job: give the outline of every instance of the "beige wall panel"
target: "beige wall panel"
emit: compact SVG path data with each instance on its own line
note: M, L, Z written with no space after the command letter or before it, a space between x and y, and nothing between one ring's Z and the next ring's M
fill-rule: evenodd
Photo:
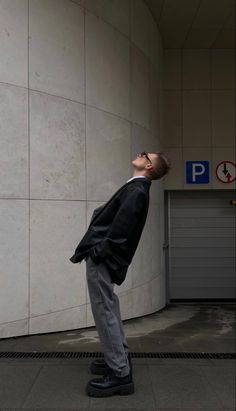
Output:
M164 52L163 74L164 84L164 89L169 90L180 90L182 86L182 82L181 78L182 76L181 72L182 62L182 54L180 49L173 50L165 49Z
M161 227L160 214L160 204L150 204L147 219L146 224L143 231L140 242L136 251L132 264L132 281L133 287L141 286L142 284L146 283L157 276L161 274L161 255L162 249L161 236L161 232L160 225ZM153 241L149 242L150 237Z
M0 189L1 229L3 233L2 254L2 275L7 274L6 287L0 301L0 338L60 331L94 325L86 282L86 264L73 264L70 259L86 231L94 208L106 202L133 174L132 161L138 152L145 150L152 152L161 150L163 123L162 91L163 59L162 40L155 22L145 2L140 0L0 0L1 9L0 20L3 29L0 41L0 90L1 106L0 111L2 146L0 155L2 178ZM164 272L162 249L163 235L163 181L153 181L150 190L150 206L148 220L137 261L144 256L150 265L136 264L136 268L130 265L125 282L115 290L119 294L122 315L124 319L145 315L163 307L165 303L165 290L160 273ZM17 258L17 269L12 263L12 247ZM155 295L159 287L163 295ZM133 102L131 106L131 86ZM96 345L99 338L95 335ZM134 278L137 285L134 289Z
M26 335L28 334L28 326L29 328L28 322L29 324L28 318L18 321L14 321L7 323L0 324L0 339L3 338L9 338L7 337ZM10 351L9 350L9 340L5 340L7 341L6 350ZM2 345L2 340L1 342L1 347ZM15 344L15 343L16 342L12 343Z
M165 153L169 160L171 164L171 168L169 172L164 178L163 185L164 183L164 188L169 190L174 189L183 189L184 176L183 165L183 156L182 149L180 148L165 148Z
M134 317L138 317L149 313L152 311L152 301L150 297L151 292L152 282L150 282L136 288L133 288L132 292L133 294L133 309Z
M87 216L86 221L87 221L86 228L86 230L91 221L92 215L94 210L99 207L106 203L105 202L91 201L87 201L86 204L86 212ZM81 240L83 235L84 234L86 233L81 233Z
M125 0L85 0L85 8L103 19L127 36L129 36L129 32L130 20L129 22L130 14L130 8L129 1Z
M183 89L189 90L194 89L210 89L210 50L183 50Z
M228 90L220 90L216 91L212 91L212 141L213 147L222 147L233 146L235 142L235 95L234 91Z
M91 307L89 294L87 282L87 279L86 280L86 305L89 305L89 309L91 312ZM87 271L86 264L86 260L83 260L82 264L84 265L85 274L86 278L87 278ZM86 309L88 315L88 306ZM79 239L78 244L80 240L81 239ZM91 314L92 316L92 311ZM82 239L82 236L81 237Z
M150 247L150 242L149 244L148 240L153 232L151 223L152 219L151 207L150 205L146 223L140 241L133 259L131 268L132 278L132 283L133 287L139 287L146 283L155 277L155 273L153 273L152 269L153 265L152 260L155 256L153 255L153 251Z
M130 289L131 290L133 286L132 281L132 265L130 265L127 272L125 280L120 286L115 286L115 292L119 295L125 293L123 292L127 293Z
M102 20L86 12L86 103L101 109L118 115L125 118L129 119L130 115L130 89L129 91L130 78L129 41L123 35Z
M1 35L0 36L0 82L4 82L26 87L28 84L28 0L1 0L0 7L1 7L0 18Z
M164 121L164 146L167 148L182 147L182 95L181 91L175 90L165 90L164 93L163 109Z
M163 79L161 76L160 81L160 139L159 139L162 145L163 146L164 146L163 141L164 143L164 127L163 123L164 111L163 104L164 98Z
M149 64L149 79L150 83L149 92L149 120L150 130L152 134L156 135L159 140L161 136L160 123L160 114L161 98L161 94L160 90L161 86L159 75L158 77L155 67L151 64Z
M148 59L136 46L131 46L131 115L132 121L148 129L150 128L150 121L149 114L150 116L149 95L149 66Z
M205 189L212 189L212 185L211 164L211 148L202 147L194 148L187 148L187 147L183 149L183 160L184 184L184 188L193 190L196 189L200 190ZM186 178L185 167L186 161L195 161L193 160L206 161L210 161L210 176L209 180L210 180L209 184L186 184Z
M30 308L31 316L35 316L54 313L58 311L71 309L86 304L86 298L85 266L81 264L73 264L69 259L74 253L76 247L80 240L81 233L85 231L86 212L85 207L85 202L61 201L45 201L31 200L31 255Z
M163 52L162 43L162 39L157 26L156 22L153 18L152 15L149 20L149 57L150 61L153 65L155 68L157 75L162 75L163 59L164 59Z
M163 200L163 178L160 180L156 180L152 181L151 187L150 190L150 204L162 204Z
M143 1L144 0L130 0L131 8L131 41L147 55L145 56L149 56L150 51L149 34L149 28L152 18L148 9Z
M157 311L163 308L166 304L166 276L164 272L163 274L153 279L150 284L151 293L152 311L153 312Z
M235 49L221 49L219 50L212 50L212 89L228 89L235 90Z
M151 232L152 239L151 244L149 242L149 246L151 258L149 256L149 261L150 271L152 272L152 276L150 276L150 280L162 274L162 264L163 252L162 248L163 242L163 233L164 227L161 212L163 205L162 201L158 204L150 204L149 211L149 220L151 224L149 231L149 236Z
M161 146L159 140L156 138L148 131L144 128L138 125L134 124L133 123L131 130L131 157L132 159L136 158L137 154L143 151L152 152L160 151L161 150ZM132 173L132 169L131 167L131 171Z
M234 153L235 127L235 92L234 88L235 70L235 51L230 49L226 50L213 50L183 50L183 57L183 136L165 130L163 134L164 135L163 144L167 155L169 154L172 161L172 167L177 171L175 176L171 168L169 175L164 178L164 185L166 189L181 189L185 181L185 177L183 173L185 167L185 160L210 160L211 175L215 173L211 159L212 153L219 147L223 150L230 146ZM165 50L165 88L169 87L167 83L171 84L171 90L165 90L165 95L170 96L174 93L175 81L170 79L176 75L176 56L177 50ZM170 103L164 103L164 122L170 130L173 126L174 122L171 116L172 112ZM184 185L184 189L221 188L227 188L226 184L213 181L213 185ZM183 161L181 152L174 148L179 145L182 138ZM181 61L179 61L179 78L181 78ZM184 90L184 86L186 88L197 88L194 90ZM179 103L175 105L176 110L181 107ZM168 134L174 137L169 141ZM169 75L169 71L173 70L173 74ZM184 169L180 172L180 165Z
M164 193L163 191L162 201L160 204L160 223L159 227L160 233L160 243L162 247L160 254L160 268L161 276L166 276L165 260L165 256L166 250L162 248L166 241L165 234L165 211L164 206L165 208L164 199ZM164 178L163 180L163 187L164 185Z
M95 326L95 322L94 321L92 312L91 307L90 303L89 305L88 303L86 306L86 326L89 327ZM97 339L98 337L97 331L95 329L94 334L96 334L95 338Z
M62 310L58 310L57 312L50 313L33 317L30 318L30 333L32 334L49 333L75 329L82 328L86 326L86 305L80 306ZM58 350L64 351L64 347L63 340L59 342ZM55 344L50 348L52 352L55 348ZM66 346L68 347L68 341L65 341Z
M119 296L120 308L121 316L122 320L129 319L135 316L137 314L134 312L133 303L133 290L130 290L120 295Z
M1 323L6 323L11 321L24 320L28 317L28 301L29 257L29 204L27 200L10 200L4 199L0 201L0 220L1 234L0 247L1 251L0 256L1 269L0 274L0 338L4 337L7 330L1 327ZM25 324L23 326L25 330Z
M211 129L210 106L210 91L184 91L183 94L183 147L199 147L203 146L208 147L211 145Z
M29 59L30 69L29 76L30 88L42 91L81 102L84 102L84 19L83 10L73 2L65 0L30 0L29 5L29 13L30 23L29 30L30 34L29 53Z
M111 114L92 108L88 107L86 113L86 126L87 144L86 149L87 161L87 199L97 201L105 201L122 185L130 178L129 168L130 166L130 123Z
M76 200L81 199L85 199L85 117L84 106L79 103L37 92L30 92L30 117L31 143L30 147L31 193L31 198L70 199Z
M76 4L81 5L79 6L84 7L85 1L86 0L68 0L71 1Z
M229 161L233 163L235 167L232 166L232 169L234 169L234 173L232 173L232 178L236 177L236 159L235 146L230 147L213 148L212 153L212 166L213 184L212 188L215 189L228 189L235 190L235 186L236 180L235 180L230 183L224 183L219 180L216 176L216 171L217 165L223 161ZM232 199L234 199L235 196L232 196Z
M0 171L1 175L0 182L0 197L15 198L28 198L28 112L28 94L26 89L6 84L0 84L0 139L1 143L0 156Z

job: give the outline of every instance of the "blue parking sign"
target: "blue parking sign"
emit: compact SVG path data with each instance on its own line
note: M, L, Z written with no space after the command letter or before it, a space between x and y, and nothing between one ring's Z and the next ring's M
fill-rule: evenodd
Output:
M209 161L200 161L194 160L196 161L186 161L186 184L208 184L209 182Z

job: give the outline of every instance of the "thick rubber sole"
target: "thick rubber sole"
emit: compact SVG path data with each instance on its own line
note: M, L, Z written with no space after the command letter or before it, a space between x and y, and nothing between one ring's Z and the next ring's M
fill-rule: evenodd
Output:
M108 397L116 394L119 395L130 395L134 393L134 384L132 381L131 383L109 388L110 389L98 389L94 387L92 387L89 383L86 388L86 393L88 396L95 397Z

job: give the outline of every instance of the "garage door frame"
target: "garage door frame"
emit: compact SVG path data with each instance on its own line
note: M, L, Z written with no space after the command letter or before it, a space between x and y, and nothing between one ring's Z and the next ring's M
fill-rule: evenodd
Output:
M218 301L223 302L235 302L236 300L235 298L177 298L171 298L171 266L172 262L171 257L171 225L171 203L172 199L171 194L174 193L186 193L186 196L192 193L196 196L196 192L198 192L201 198L206 192L211 194L224 193L230 194L233 200L235 196L234 190L169 190L165 190L164 196L165 218L165 242L163 247L165 254L165 260L166 282L166 299L167 303L176 302L214 302ZM234 217L235 215L235 208L234 209ZM236 207L232 205L232 207Z

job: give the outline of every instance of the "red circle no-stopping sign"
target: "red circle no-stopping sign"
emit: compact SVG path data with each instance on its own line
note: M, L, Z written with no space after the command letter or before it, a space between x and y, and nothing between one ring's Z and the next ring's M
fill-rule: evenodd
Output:
M226 161L222 161L217 165L216 170L216 175L217 179L223 183L229 184L233 182L236 178L236 164L232 162L227 160L228 161L224 160Z

